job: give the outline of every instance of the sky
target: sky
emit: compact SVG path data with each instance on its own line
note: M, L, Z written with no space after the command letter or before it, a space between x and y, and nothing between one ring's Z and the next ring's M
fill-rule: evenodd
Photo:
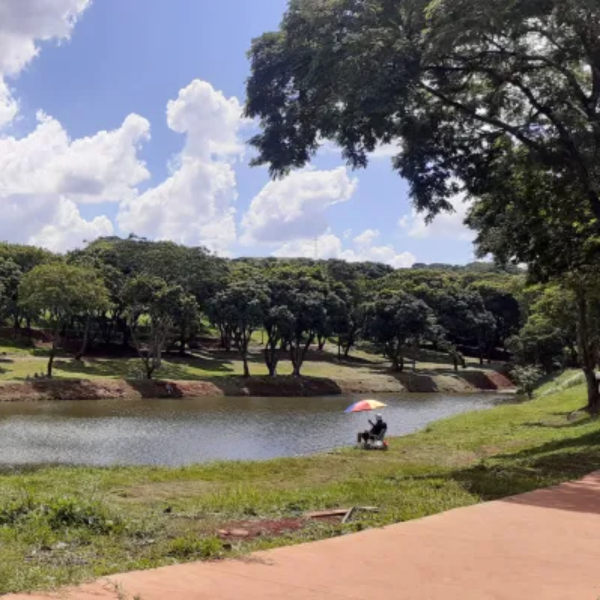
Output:
M286 0L0 0L0 240L34 244L64 253L101 236L134 234L152 239L165 239L192 246L202 245L223 256L298 256L384 262L400 269L418 262L466 263L473 260L472 234L463 225L466 207L457 197L455 213L442 215L429 225L412 209L407 183L392 171L391 158L398 150L388 145L376 150L367 169L354 171L346 166L336 148L326 143L312 164L282 180L270 181L267 168L249 168L252 150L245 144L258 125L242 116L249 65L246 54L253 38L277 28L286 7Z

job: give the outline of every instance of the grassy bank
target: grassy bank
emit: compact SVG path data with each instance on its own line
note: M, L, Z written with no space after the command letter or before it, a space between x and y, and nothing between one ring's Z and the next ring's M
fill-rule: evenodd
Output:
M291 381L292 365L285 354L279 364L277 379L269 378L260 346L253 346L250 358L251 379L243 379L243 362L237 353L211 350L197 351L181 356L175 353L165 354L162 368L156 374L157 383L151 384L140 379L140 359L128 354L116 357L94 356L78 361L67 355L59 355L55 361L52 384L34 377L46 371L47 347L27 348L5 343L0 345L0 401L75 399L89 399L167 396L164 382L170 382L176 397L227 395L286 396L420 392L466 393L481 390L505 389L513 385L502 373L503 365L481 367L473 360L456 374L445 354L428 351L420 351L414 372L411 364L402 374L392 372L389 363L374 353L356 349L351 357L338 359L336 349L330 346L321 352L311 350L303 366L304 382Z
M421 517L456 507L512 495L584 475L600 467L600 423L583 417L569 422L567 415L584 404L584 390L577 386L522 404L510 404L488 411L455 417L432 425L420 433L391 441L391 450L384 454L347 450L315 457L246 463L226 463L177 469L157 468L47 468L25 472L6 472L0 475L0 593L52 587L110 573L198 559L214 558L309 540ZM378 512L357 513L351 523L304 521L304 511L351 506L377 506ZM223 530L235 533L224 537Z

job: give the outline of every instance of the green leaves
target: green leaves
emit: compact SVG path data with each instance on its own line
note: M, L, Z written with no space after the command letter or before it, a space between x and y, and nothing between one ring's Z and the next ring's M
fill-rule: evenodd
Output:
M436 323L433 311L421 300L407 293L389 291L378 294L372 303L368 304L366 310L367 315L366 328L367 337L384 349L386 354L392 361L397 371L402 369L402 354L405 347L409 345L418 345L422 339L433 331Z
M95 311L106 310L109 304L108 293L101 278L94 272L82 267L71 266L61 262L39 265L23 276L19 289L20 305L33 313L49 312L55 321L63 321L67 318L80 314L89 314Z
M378 144L396 141L402 149L393 161L394 168L409 181L414 205L432 215L449 208L449 198L461 190L476 197L494 192L509 154L519 153L531 169L545 171L549 184L571 193L562 193L562 202L569 207L581 202L596 220L600 217L600 173L597 159L600 149L600 6L592 0L539 0L496 2L485 0L293 0L278 32L267 33L254 41L250 53L252 73L247 85L246 115L260 120L262 131L249 142L259 151L252 164L268 164L274 178L309 163L323 138L339 144L346 161L354 167L366 167L370 153Z

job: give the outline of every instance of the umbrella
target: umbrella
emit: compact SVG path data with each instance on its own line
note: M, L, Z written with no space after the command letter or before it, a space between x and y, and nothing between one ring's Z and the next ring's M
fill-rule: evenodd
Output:
M345 412L348 413L354 413L359 412L370 411L385 407L388 405L376 400L368 399L359 401L350 406Z

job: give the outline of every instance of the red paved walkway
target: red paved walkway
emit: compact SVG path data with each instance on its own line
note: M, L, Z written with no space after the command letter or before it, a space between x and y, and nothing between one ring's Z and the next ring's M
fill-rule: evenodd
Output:
M414 600L600 600L600 472L581 481L504 500L452 511L420 520L330 540L256 554L246 561L189 564L110 577L111 582L91 584L58 597L81 600L94 600L138 597L142 600L259 600L389 599ZM47 596L10 596L5 600L47 600Z

